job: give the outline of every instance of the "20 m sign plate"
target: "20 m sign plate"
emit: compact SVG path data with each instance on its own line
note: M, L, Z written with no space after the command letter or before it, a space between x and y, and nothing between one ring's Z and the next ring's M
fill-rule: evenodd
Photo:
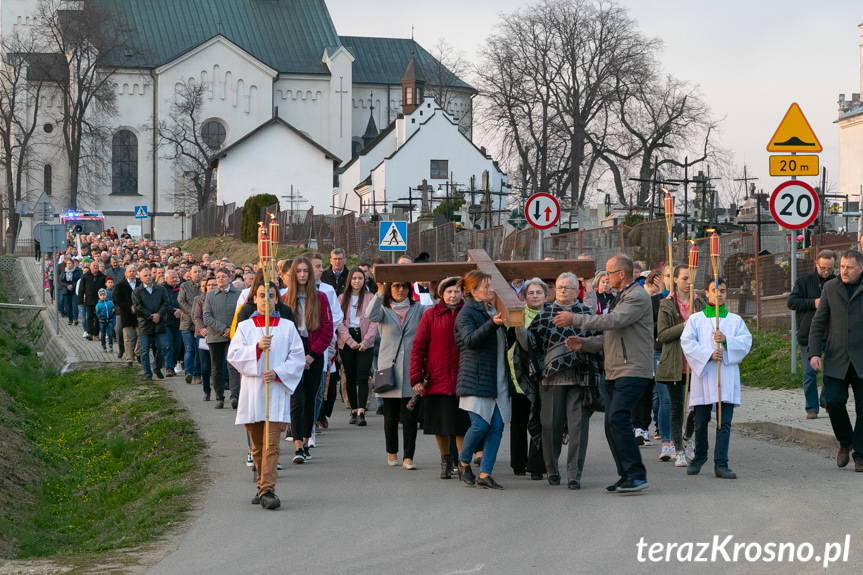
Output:
M770 211L775 221L781 226L788 229L801 229L807 227L817 218L820 208L819 196L810 185L800 181L793 180L782 183L775 189L770 198Z

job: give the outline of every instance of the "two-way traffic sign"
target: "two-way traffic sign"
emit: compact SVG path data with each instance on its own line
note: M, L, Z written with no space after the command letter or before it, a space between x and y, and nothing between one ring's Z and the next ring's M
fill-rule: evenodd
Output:
M528 223L535 228L543 230L550 228L556 224L560 216L560 206L557 200L550 194L542 192L530 196L525 204L525 216Z

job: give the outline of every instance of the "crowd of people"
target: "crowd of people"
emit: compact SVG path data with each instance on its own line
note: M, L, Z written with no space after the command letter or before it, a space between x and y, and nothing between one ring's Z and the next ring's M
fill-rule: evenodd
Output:
M187 384L201 385L202 399L223 410L228 401L248 435L247 465L256 469L257 491L252 502L270 510L280 505L275 489L282 436L292 443L292 464L310 462L317 435L328 428L338 396L344 397L347 424L366 427L368 409L382 415L387 465L415 472L418 431L434 436L440 456L440 477L483 489L504 489L493 475L506 424L510 424L510 464L515 475L580 490L593 412L604 412L604 430L619 478L604 490L610 493L638 492L648 487L642 448L659 441L658 459L697 475L709 458L708 425L715 412L718 423L713 455L715 477L735 479L729 464L730 421L741 400L739 366L753 343L744 321L726 308L727 286L723 278L708 278L702 294L690 301L689 267L671 264L653 271L623 254L611 256L592 278L565 272L549 283L537 277L513 281L511 287L524 304L523 327L506 327L504 315L493 307L492 277L478 270L429 282L375 282L376 260L348 269L345 250L332 250L327 269L321 254L311 253L278 262L276 277L267 278L256 262L242 265L118 235L111 230L99 236L70 237L64 254L44 254L46 290L56 291L57 311L110 354L116 350L129 366L140 364L145 381L183 375ZM825 404L840 443L839 466L847 465L852 453L858 471L863 470L863 401L858 402L856 431L845 410L848 384L863 394L863 360L846 346L859 328L861 253L853 250L842 254L840 278L832 279L833 253L819 254L817 276L794 288L793 304L813 312L804 322L813 335L800 343L811 374L822 368L821 355L825 351ZM806 381L806 410L818 414L817 394ZM804 296L816 287L828 294L811 304ZM565 467L558 466L563 445L568 446ZM397 263L413 263L403 255Z

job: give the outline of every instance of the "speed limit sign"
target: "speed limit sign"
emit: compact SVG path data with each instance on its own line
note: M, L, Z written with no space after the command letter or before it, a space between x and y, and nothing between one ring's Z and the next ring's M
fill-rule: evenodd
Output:
M820 206L819 197L812 187L801 181L792 180L780 184L771 195L769 204L771 213L775 221L781 226L788 229L801 229L811 224L818 217Z

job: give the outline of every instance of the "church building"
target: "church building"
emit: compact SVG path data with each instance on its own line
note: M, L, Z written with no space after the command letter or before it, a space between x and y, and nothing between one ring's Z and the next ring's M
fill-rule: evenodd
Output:
M403 187L433 176L434 164L416 159L406 143L417 125L432 134L437 123L455 129L448 131L492 172L490 159L471 143L474 88L453 74L413 39L339 36L324 0L86 0L86 4L108 8L128 37L111 81L117 97L117 114L107 119L111 130L105 174L82 181L78 210L102 210L106 227L143 223L142 232L161 241L180 239L182 222L174 215L197 211L187 188L189 175L167 158L151 125L167 121L178 90L194 82L206 88L200 111L200 135L218 169L218 203L243 202L250 194L269 193L280 196L298 192L320 213L340 213L344 209L381 211L388 199L377 206L357 196L357 184L371 176L375 194L404 195ZM56 98L48 98L37 119L36 144L25 176L24 195L32 203L44 190L58 211L69 208L69 167L62 150L62 106ZM3 0L0 6L0 34L26 33L38 22L33 19L40 0ZM403 131L398 154L417 162L417 172L379 188L381 162L397 151L391 145L385 153L379 144L397 129ZM483 170L461 168L454 156L444 170L439 163L437 171L463 181ZM445 82L448 95L444 110L426 96ZM406 92L404 79L410 64L422 85ZM147 205L149 219L134 221L133 207ZM498 169L491 182L499 188L503 177ZM25 220L21 237L27 237L32 224ZM70 2L65 5L71 10L84 3ZM267 154L257 154L258 147L267 148ZM432 147L426 153L443 154Z

